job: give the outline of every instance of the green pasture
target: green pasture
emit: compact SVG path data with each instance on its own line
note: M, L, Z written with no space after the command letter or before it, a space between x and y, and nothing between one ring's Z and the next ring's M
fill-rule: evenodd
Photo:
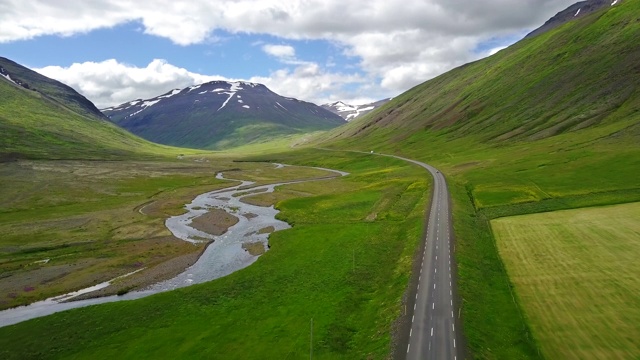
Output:
M498 249L535 337L545 358L580 359L634 359L640 357L640 275L640 202L606 207L596 207L501 218L491 221Z

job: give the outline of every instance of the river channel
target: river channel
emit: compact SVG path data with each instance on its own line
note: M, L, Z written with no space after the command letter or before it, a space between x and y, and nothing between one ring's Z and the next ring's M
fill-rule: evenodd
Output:
M264 193L273 192L275 188L282 185L332 179L336 176L285 182L274 184L255 186L253 182L243 181L238 185L198 195L190 204L185 205L186 213L166 220L165 224L175 237L192 243L212 241L196 262L182 273L171 279L157 283L143 290L130 292L119 296L110 296L71 301L75 297L107 287L110 283L118 278L74 292L54 297L28 305L0 311L0 327L74 308L109 302L138 299L150 295L212 280L228 275L252 264L258 259L259 255L253 255L243 248L243 244L261 244L267 251L269 234L260 230L269 228L274 231L290 228L290 225L275 218L278 212L273 206L265 207L248 204L241 201L243 197ZM221 235L217 236L200 231L190 226L192 220L208 212L211 209L222 209L238 218L238 222ZM348 173L336 170L315 167L345 177ZM224 177L222 173L218 173L215 178L231 180ZM277 169L288 165L275 164Z

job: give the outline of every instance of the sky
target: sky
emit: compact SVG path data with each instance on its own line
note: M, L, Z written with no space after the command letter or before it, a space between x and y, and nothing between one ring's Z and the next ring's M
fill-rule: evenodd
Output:
M577 0L201 0L180 1L176 0L137 1L133 0L84 0L71 3L66 0L0 0L0 55L69 85L102 108L137 99L148 99L172 90L214 80L261 82L278 94L320 104L337 101L353 104L362 104L394 96L455 67L491 55L516 41Z

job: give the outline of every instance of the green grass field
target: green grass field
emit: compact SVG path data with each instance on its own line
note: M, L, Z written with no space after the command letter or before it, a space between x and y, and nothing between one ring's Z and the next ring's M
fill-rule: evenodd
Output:
M640 202L621 205L560 211L496 219L491 221L499 251L543 355L547 358L578 359L635 359L640 357L640 264Z
M296 358L308 356L310 321L314 323L314 358L386 358L391 350L393 325L402 310L402 297L407 285L413 259L423 228L424 212L430 184L423 170L395 159L358 154L336 152L330 157L319 157L317 150L278 156L278 161L328 167L351 172L350 176L316 183L288 185L282 188L288 199L278 203L281 218L293 224L293 229L273 233L270 238L271 249L254 264L229 276L210 282L138 300L79 309L29 321L0 329L0 355L3 359L56 358L64 357L89 358L114 356L120 358L159 358L171 353L173 357L241 359Z

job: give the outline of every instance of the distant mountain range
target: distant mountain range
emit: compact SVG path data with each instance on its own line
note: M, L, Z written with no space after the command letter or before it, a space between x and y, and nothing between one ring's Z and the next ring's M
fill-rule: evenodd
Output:
M386 99L380 100L369 104L359 105L350 105L340 101L332 103L323 104L322 107L338 115L348 122L358 117L366 114L383 105L391 100L391 97Z
M262 84L243 82L214 81L207 83L170 91L162 95L146 100L139 99L101 110L112 121L122 127L148 140L164 144L195 148L220 149L263 141L286 135L331 129L346 123L341 117L314 104L278 95Z
M613 6L624 0L589 0L587 1L581 1L574 4L562 11L558 13L546 22L540 27L525 36L527 37L532 37L546 32L575 19L586 16L605 7Z

